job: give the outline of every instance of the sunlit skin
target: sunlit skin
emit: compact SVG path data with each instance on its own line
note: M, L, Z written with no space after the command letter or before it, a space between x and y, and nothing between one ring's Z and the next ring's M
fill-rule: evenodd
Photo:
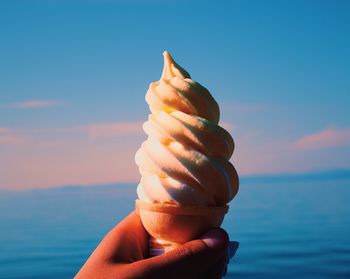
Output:
M95 278L107 279L112 278L127 278L131 279L138 278L205 278L209 279L220 278L225 271L226 257L228 246L228 237L225 231L221 229L214 229L207 233L200 239L191 241L171 251L159 256L148 258L149 246L149 236L145 230L137 213L133 212L111 230L104 238L75 277L76 279Z

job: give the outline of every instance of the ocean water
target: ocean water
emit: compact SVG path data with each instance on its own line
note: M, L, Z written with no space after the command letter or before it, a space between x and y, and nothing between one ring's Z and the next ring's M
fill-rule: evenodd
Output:
M350 179L341 177L337 179L296 179L242 179L239 195L230 205L230 210L225 219L223 226L229 233L231 240L240 241L240 247L230 265L226 278L350 278ZM35 190L23 192L0 192L0 278L72 278L105 234L133 209L136 185L118 185L114 186L78 187L44 190Z

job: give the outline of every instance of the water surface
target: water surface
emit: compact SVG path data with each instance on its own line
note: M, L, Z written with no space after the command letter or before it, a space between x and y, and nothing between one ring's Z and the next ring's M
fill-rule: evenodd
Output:
M240 241L240 247L234 259L230 264L228 275L224 278L350 278L350 179L307 179L296 180L286 179L242 180L239 195L231 204L223 225L232 240ZM79 187L19 192L0 192L0 278L72 278L104 235L116 224L133 209L136 185L118 185L114 186Z

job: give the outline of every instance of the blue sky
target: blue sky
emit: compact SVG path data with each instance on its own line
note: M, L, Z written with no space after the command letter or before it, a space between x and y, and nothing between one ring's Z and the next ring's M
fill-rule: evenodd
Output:
M139 177L133 158L136 149L144 139L140 124L147 118L148 108L144 98L149 83L159 79L162 69L162 52L167 49L180 64L189 71L193 78L208 88L221 107L223 124L232 134L238 147L232 159L241 175L350 168L350 30L350 1L308 1L221 1L174 1L170 3L163 1L1 1L0 9L0 188L18 188L45 187L68 184L89 184L111 182L137 181Z

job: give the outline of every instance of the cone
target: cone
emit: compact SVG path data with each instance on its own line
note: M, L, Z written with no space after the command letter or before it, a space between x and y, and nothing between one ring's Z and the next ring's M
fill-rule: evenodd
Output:
M220 227L225 215L228 210L228 206L218 207L208 207L186 206L183 207L169 204L152 203L136 199L136 209L146 230L151 236L153 239L150 240L150 251L151 255L157 255L172 249L182 244L192 240L198 238L210 229Z

